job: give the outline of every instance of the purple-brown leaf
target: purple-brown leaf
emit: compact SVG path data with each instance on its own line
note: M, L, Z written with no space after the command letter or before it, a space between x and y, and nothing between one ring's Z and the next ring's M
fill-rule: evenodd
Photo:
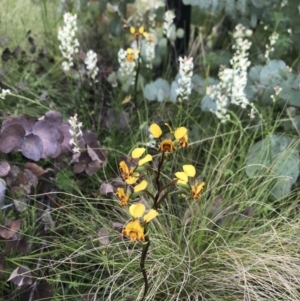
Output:
M17 234L17 231L21 228L22 224L22 220L16 220L14 221L8 221L5 226L0 226L0 236L5 239L9 239L13 237Z
M87 175L91 176L99 170L102 165L100 160L96 161L93 161L89 163L88 164L85 170Z
M23 140L21 144L21 149L22 153L25 157L34 161L38 161L40 160L43 153L43 144L41 139L37 136L33 134L28 134Z
M60 112L52 110L53 111L50 111L46 112L44 116L45 116L45 120L49 121L53 126L57 127L61 125L62 123L62 116Z
M11 281L19 287L23 286L24 285L28 285L32 284L31 271L26 267L25 266L23 267L19 266L21 267L16 268L11 274L8 280L6 281Z
M100 193L103 195L107 195L109 193L114 193L114 189L112 185L108 183L102 183L100 187Z
M37 122L36 122L33 128L33 133L38 136L41 140L43 145L43 149L42 158L49 158L53 157L57 150L58 145L58 141L61 136L61 132L58 132L58 129L51 124L51 123L46 120L42 120Z
M10 116L5 118L2 124L1 131L2 131L9 126L19 124L17 125L21 125L25 131L26 135L32 133L33 128L34 124L36 121L37 120L31 117L27 116L22 115L24 116Z
M25 169L27 169L31 171L36 177L39 177L47 172L46 170L34 163L28 162L27 163L26 162L24 166L24 170L26 173Z
M98 231L98 235L100 243L101 243L105 245L109 244L110 240L109 237L109 233L107 229L103 227Z
M4 177L5 176L9 173L10 169L10 166L8 162L4 161L0 161L0 177Z
M5 152L3 153L8 153L14 150L19 148L23 139L25 135L25 131L23 127L20 125L17 124L6 127L1 133L0 136L0 151Z

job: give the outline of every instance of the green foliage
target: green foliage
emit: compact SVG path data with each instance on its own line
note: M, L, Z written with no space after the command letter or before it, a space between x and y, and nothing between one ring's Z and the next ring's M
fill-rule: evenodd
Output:
M267 173L270 177L274 179L274 185L270 192L275 199L279 199L285 197L290 193L292 185L295 184L299 175L299 147L298 142L294 139L287 136L271 134L273 135L268 136L262 140L257 142L251 146L247 154L246 171L247 175L252 178L260 177Z

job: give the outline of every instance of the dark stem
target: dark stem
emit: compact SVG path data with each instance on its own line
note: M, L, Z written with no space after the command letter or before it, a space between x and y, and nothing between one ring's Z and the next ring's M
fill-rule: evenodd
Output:
M145 239L146 243L147 244L143 245L143 249L141 257L140 266L141 270L144 280L145 287L144 288L144 293L141 301L142 301L145 299L148 289L149 286L148 281L147 275L145 267L145 262L148 250L150 245L150 241L148 235L145 235ZM146 232L146 228L145 226L145 230Z
M160 182L159 180L161 168L164 160L164 153L163 151L158 165L158 167L157 174L155 180L157 188L157 192L155 196L154 204L153 205L153 209L157 210L157 204L160 192Z

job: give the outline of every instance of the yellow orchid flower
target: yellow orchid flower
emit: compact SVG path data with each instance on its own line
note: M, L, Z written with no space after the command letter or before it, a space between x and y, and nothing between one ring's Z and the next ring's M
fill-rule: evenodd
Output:
M141 36L147 37L148 34L145 32L145 28L142 26L141 26L137 29L133 26L131 26L130 29L131 35L132 33L137 41Z
M143 241L145 240L144 233L144 226L143 228L138 220L131 220L133 221L129 221L125 226L122 232L123 237L124 236L128 236L129 237L131 242L135 242L136 240Z
M129 207L129 211L133 219L126 224L122 232L123 237L124 236L128 236L130 238L131 242L135 242L136 240L143 241L145 240L144 227L141 223L140 224L139 218L143 218L144 223L148 223L158 215L158 213L156 210L152 209L146 214L144 214L146 209L145 205L141 203L138 204L133 204Z
M203 182L202 181L199 185L196 180L195 183L193 187L192 188L191 193L194 200L198 199L202 196L201 195L200 193L204 190L205 183Z
M192 186L188 183L188 179L189 177L194 178L196 174L196 171L194 166L192 165L183 165L183 172L176 172L175 175L177 179L178 179L177 184L182 185L186 185L188 184L191 190L191 193L192 197L194 200L199 199L204 188L205 183L204 182L200 182L198 185L198 183L195 179L194 185Z
M121 161L119 164L119 170L120 168L122 178L124 179L126 183L130 185L136 183L139 177L139 173L135 172L134 173L132 168L131 170L127 165L125 161Z
M165 123L165 124L169 129L170 133L174 136L174 140L168 139L164 139L160 144L158 150L163 152L165 153L169 153L175 150L176 150L174 142L175 140L182 147L187 147L188 145L188 141L187 128L183 127L180 127L173 131L169 124ZM160 138L162 134L162 130L161 130L160 126L155 123L154 123L150 125L149 130L151 134L152 134L154 138Z
M121 187L117 188L117 190L116 195L119 200L121 201L118 203L122 206L124 206L128 205L129 197L130 196L127 196L124 190L124 188L119 188Z

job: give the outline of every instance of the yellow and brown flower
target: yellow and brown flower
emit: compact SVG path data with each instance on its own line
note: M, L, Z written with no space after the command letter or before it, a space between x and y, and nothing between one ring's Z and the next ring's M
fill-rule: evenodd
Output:
M201 196L201 192L203 191L205 184L206 183L202 182L199 185L198 183L196 180L194 186L192 186L191 193L194 200L196 200L200 198Z
M175 150L175 147L173 141L169 139L166 139L162 141L159 146L158 150L163 152L166 153L170 153Z
M165 153L169 153L175 150L176 150L175 145L175 143L179 144L182 147L187 147L188 145L188 140L187 129L184 127L180 127L173 131L171 127L166 123L165 124L169 129L170 133L173 135L173 139L164 139L160 144L158 150L163 152ZM162 134L162 130L161 130L160 126L154 123L153 125L152 123L149 129L150 133L152 134L154 138L160 138Z
M125 226L122 232L123 237L124 236L128 236L131 242L135 242L136 240L143 241L145 240L144 233L144 227L141 226L140 222L136 219L128 222Z
M147 32L146 34L144 27L142 26L137 29L133 26L131 26L130 29L131 35L132 33L134 37L137 41L141 36L145 36L146 38L147 34Z
M134 204L129 207L129 211L132 217L132 221L131 219L125 226L122 232L123 237L124 236L128 236L131 242L134 242L138 240L140 241L144 241L145 239L144 228L144 224L149 222L153 219L159 214L156 210L152 209L146 214L144 214L146 209L144 204L140 203L138 204ZM140 223L139 218L143 218L143 225Z
M136 183L139 177L139 173L133 171L133 169L130 169L127 165L125 161L121 161L119 164L119 167L121 174L122 177L128 185Z
M130 196L127 196L124 190L124 188L119 188L121 187L117 188L117 190L116 195L119 200L119 204L122 206L126 206L128 205L129 197Z

